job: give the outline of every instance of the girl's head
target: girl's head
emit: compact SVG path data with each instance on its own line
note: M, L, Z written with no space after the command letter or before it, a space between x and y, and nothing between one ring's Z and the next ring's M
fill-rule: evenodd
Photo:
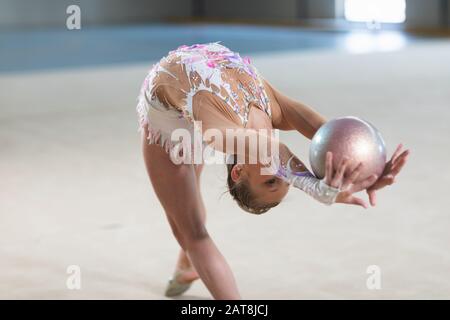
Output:
M227 165L228 173L227 184L231 195L241 208L246 211L253 214L261 214L278 205L287 193L289 188L289 184L274 175L261 175L262 164L237 164L237 160L235 156L233 163Z

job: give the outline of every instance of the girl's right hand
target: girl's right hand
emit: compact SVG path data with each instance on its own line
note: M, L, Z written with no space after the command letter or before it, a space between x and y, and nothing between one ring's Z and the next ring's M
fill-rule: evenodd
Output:
M353 196L353 194L366 189L376 182L378 177L374 174L359 182L355 182L360 174L363 164L360 162L353 170L346 172L347 168L349 168L352 163L349 158L343 158L340 162L337 169L334 171L332 162L333 156L331 152L327 152L326 157L326 167L324 181L327 185L336 188L340 190L335 200L336 203L342 203L355 205L359 205L365 208L369 207L363 199Z

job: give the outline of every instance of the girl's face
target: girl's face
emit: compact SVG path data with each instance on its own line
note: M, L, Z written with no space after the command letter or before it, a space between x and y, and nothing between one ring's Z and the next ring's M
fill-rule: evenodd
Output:
M289 184L283 180L273 175L267 175L261 174L263 167L261 164L244 164L242 165L237 165L232 169L236 169L237 178L242 178L246 179L252 191L256 198L256 200L262 203L268 204L281 202L289 190Z

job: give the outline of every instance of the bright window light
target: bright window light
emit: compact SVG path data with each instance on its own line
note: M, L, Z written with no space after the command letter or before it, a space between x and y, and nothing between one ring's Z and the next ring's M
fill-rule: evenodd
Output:
M351 53L358 54L374 52L378 52L393 51L402 49L406 44L406 40L405 36L401 33L393 31L385 31L381 33L374 33L366 32L357 31L349 33L345 36L345 40L344 44L346 49Z
M403 23L406 18L405 10L406 8L406 0L345 0L345 18L350 21L359 22L368 22L391 23Z

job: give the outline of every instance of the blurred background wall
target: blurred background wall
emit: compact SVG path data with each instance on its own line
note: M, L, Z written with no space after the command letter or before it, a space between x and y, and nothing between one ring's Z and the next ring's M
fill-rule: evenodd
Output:
M188 0L183 1L177 0L131 0L127 1L119 0L40 0L33 1L27 0L0 0L0 27L6 28L33 27L65 27L65 22L67 18L66 9L70 5L79 5L82 11L82 22L84 26L89 25L136 23L159 21L166 19L168 17L186 17L190 15L192 6L192 1Z
M83 25L93 25L156 22L165 21L169 19L185 19L200 18L205 20L226 19L248 20L252 22L289 22L307 23L312 21L321 20L335 23L343 20L345 0L209 0L131 0L127 1L115 0L37 0L33 1L25 0L0 0L0 28L54 27L63 26L67 16L65 9L73 3L82 7ZM407 18L404 27L414 29L420 28L425 29L450 28L450 0L407 0L406 13Z

